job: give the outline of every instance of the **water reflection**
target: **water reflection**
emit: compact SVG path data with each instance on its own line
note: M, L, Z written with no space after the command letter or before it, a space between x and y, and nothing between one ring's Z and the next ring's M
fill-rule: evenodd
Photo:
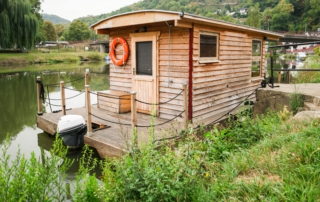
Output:
M59 84L62 80L66 82L80 78L85 76L84 75L87 68L90 72L89 82L91 91L105 90L109 88L109 74L108 67L103 63L99 64L88 64L80 66L75 64L67 66L63 63L63 67L59 66L56 69L54 65L30 66L26 66L25 69L31 71L21 71L21 67L11 67L1 68L1 71L7 73L0 73L0 114L3 114L0 118L0 148L8 133L10 135L10 139L13 140L8 152L12 155L15 156L19 144L21 152L28 157L32 150L40 157L40 149L38 145L38 134L44 132L36 127L37 102L36 83L36 77L40 75L44 84ZM81 96L67 101L67 108L72 108L84 106L84 94ZM84 79L66 84L67 88L78 90L84 90ZM60 91L59 87L53 85L48 88L50 98L60 98ZM65 90L66 97L70 97L79 93L71 90ZM50 107L46 104L44 104L46 111L50 112ZM92 102L94 105L95 101L93 98ZM48 92L44 95L48 97Z

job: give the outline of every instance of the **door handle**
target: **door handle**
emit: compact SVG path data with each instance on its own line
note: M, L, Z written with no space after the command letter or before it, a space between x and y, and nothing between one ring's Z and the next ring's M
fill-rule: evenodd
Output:
M136 73L136 68L133 68L133 75L137 74Z

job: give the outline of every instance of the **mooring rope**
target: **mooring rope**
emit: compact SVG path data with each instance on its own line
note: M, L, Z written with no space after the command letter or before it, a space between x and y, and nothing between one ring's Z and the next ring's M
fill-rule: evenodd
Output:
M76 97L79 96L85 92L83 91L80 92L80 93L76 95L71 97L65 98L65 100L71 99ZM60 98L58 99L51 99L51 100L55 101L59 101L62 99ZM49 101L50 101L50 100L49 99Z
M137 125L136 127L155 127L163 125L172 121L181 116L185 111L186 110L183 111L179 114L173 118L165 122L159 124L147 126L141 126Z
M111 97L104 94L99 94L99 96L113 99L122 100L131 100L131 98L123 98ZM94 95L98 95L98 93L95 93L91 91L89 92Z
M185 91L183 89L182 91L173 98L172 98L169 100L165 102L155 103L148 103L141 101L137 99L135 100L138 102L149 105L162 105L167 103L175 99Z
M217 123L219 120L228 115L229 115L229 113L236 109L238 107L243 103L245 102L241 101L238 105L235 105L237 106L233 108L223 115L214 121L206 125L207 126ZM252 95L260 88L261 88L263 87L259 87L255 89L252 93L248 95L245 99L246 100Z
M233 108L223 115L214 121L204 126L206 126L206 127L213 124L217 123L219 120L228 115L229 115L230 112L234 110L238 107L243 103L245 102L241 101L237 106ZM154 143L167 140L178 138L182 137L182 136L186 134L179 134L181 135L173 136L171 137L158 139L152 142ZM247 99L260 88L261 88L263 87L259 87L257 88L250 94L245 98L245 100ZM194 131L196 131L201 128L198 125L197 127L193 128Z
M141 126L137 125L135 126L139 128L148 127L155 127L163 125L170 122L179 117L185 112L183 110L182 112L173 118L165 122L159 124L146 126ZM89 114L97 118L111 123L118 124L120 125L131 126L131 124L126 124L115 122L108 120L107 120L103 118L98 116L91 113Z
M84 79L86 77L82 77L80 78L66 82L63 83L65 84L70 83L80 80ZM57 84L44 84L47 86L58 86L61 84L59 83Z
M181 92L174 97L169 100L165 102L155 103L149 103L136 99L134 100L140 103L146 104L149 105L161 105L166 104L175 99L185 91L183 89ZM124 100L132 100L127 98L122 98L112 97L102 94L99 94L100 95L99 96L113 99ZM96 93L90 91L91 94L98 95L97 93Z
M127 126L131 126L131 124L125 124L111 121L105 119L95 115L91 113L89 114L97 118L111 123L123 125Z
M49 102L50 110L52 114L52 111L50 99L49 94L50 94L49 91L48 86L46 86L47 88L47 95Z
M62 107L62 105L50 104L52 103L44 102L47 104L58 107Z

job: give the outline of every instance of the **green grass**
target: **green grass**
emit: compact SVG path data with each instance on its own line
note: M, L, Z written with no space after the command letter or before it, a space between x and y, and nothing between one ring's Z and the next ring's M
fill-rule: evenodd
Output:
M90 150L86 147L84 151L85 155L80 160L80 170L77 176L76 186L72 201L221 201L320 201L320 120L314 120L306 122L297 122L292 119L291 114L284 110L280 112L270 112L253 120L246 114L238 116L236 121L230 120L227 128L214 127L212 130L195 134L192 130L177 141L168 140L159 144L152 143L155 136L153 128L149 130L150 139L148 144L140 147L129 148L128 153L119 158L107 158L99 164L104 169L103 177L99 183L94 176L88 174L99 163L91 158ZM0 169L4 174L6 170ZM19 200L19 194L15 199Z
M320 183L319 179L320 169L320 128L317 120L306 123L298 123L290 119L291 113L287 114L285 120L282 115L275 113L270 113L255 120L245 117L242 122L231 122L229 128L220 130L216 128L199 136L189 135L182 140L173 144L168 143L160 148L150 144L143 148L118 159L109 159L105 165L104 185L99 195L106 201L318 201L320 197Z
M82 74L81 68L85 69L86 68L95 69L97 70L106 64L103 62L93 62L79 63L81 62L73 63L68 63L62 62L64 63L55 63L47 64L49 63L41 64L24 64L12 65L2 66L0 69L0 73L18 72L21 71L36 71L53 70L51 71L57 70L61 71L66 70L71 70L69 69L75 70L77 67L76 71L81 71Z
M299 83L320 83L320 71L319 72L314 72L308 71L310 72L299 72L297 76L294 80L294 82ZM306 60L304 64L304 68L316 69L320 69L320 56L309 56Z
M0 54L0 64L12 65L15 64L21 64L48 63L62 63L60 62L68 63L72 63L80 61L80 57L87 58L97 61L101 61L102 59L106 54L95 52L67 52L60 50L60 52L57 51L59 50L51 50L50 53L43 53L40 51L32 51L28 53L8 53Z

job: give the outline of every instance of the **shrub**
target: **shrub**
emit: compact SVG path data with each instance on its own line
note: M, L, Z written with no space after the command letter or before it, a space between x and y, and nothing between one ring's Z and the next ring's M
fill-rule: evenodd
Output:
M93 52L95 53L91 53L89 56L88 54L88 59L91 61L102 61L103 57L102 55L96 52Z
M298 92L297 89L294 89L294 92L290 94L290 107L294 115L297 113L299 108L304 106L304 103L303 94Z
M67 150L60 139L56 139L55 143L52 150L50 150L50 155L46 155L42 149L42 158L46 160L42 162L33 152L30 159L27 159L18 151L15 159L11 159L10 155L6 152L11 144L8 137L2 146L2 154L0 158L0 201L66 201L66 191L64 187L64 181L66 178L66 170L70 167L72 163L66 156Z

